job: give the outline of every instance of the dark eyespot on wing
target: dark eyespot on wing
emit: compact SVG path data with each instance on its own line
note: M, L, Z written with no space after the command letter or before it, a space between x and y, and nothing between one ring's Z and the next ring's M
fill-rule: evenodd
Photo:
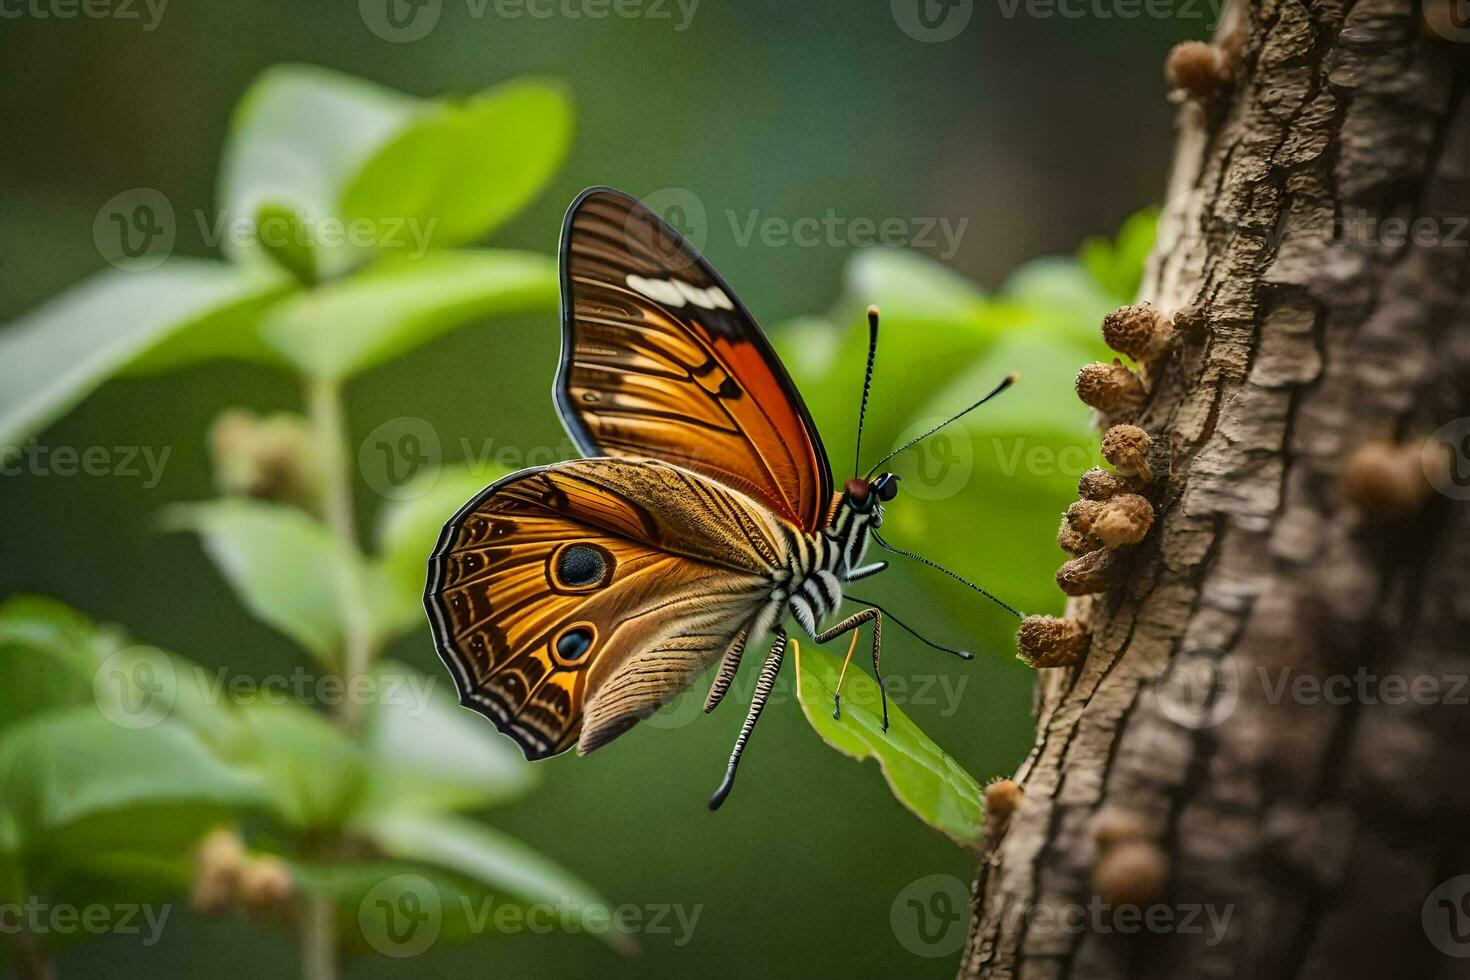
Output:
M556 648L558 656L565 661L574 662L581 660L591 648L593 639L591 631L584 627L575 627L562 634L556 641Z
M578 587L593 585L604 578L608 569L607 559L601 550L582 544L574 544L560 551L557 568L557 578L567 585Z

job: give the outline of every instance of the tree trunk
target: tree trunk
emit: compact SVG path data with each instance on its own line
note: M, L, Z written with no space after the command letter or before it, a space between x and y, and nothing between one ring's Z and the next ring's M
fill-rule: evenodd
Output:
M1142 408L1103 422L1131 421L1151 435L1153 528L1139 544L1120 550L1122 583L1068 605L1092 637L1081 664L1040 671L1036 746L1015 777L1025 795L1009 819L996 819L979 872L961 978L1470 977L1470 888L1470 817L1470 503L1470 179L1470 38L1459 0L1258 1L1228 10L1212 51L1229 78L1212 87L1191 64L1174 66L1193 95L1182 105L1172 184L1141 294L1177 328L1167 350L1139 370L1149 394Z

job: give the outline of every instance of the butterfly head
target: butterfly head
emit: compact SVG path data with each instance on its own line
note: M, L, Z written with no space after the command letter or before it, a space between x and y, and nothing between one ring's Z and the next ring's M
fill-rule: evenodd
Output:
M847 481L844 488L845 501L857 514L872 514L872 522L875 526L881 524L882 516L882 504L892 501L897 495L899 478L895 473L884 473L872 480L856 477Z

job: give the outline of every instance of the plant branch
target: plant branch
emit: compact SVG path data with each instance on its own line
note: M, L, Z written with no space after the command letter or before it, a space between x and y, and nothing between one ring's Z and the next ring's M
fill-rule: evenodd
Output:
M346 433L339 382L313 377L306 382L309 411L324 473L323 512L328 526L359 569L365 564L356 531L352 485L346 449ZM362 581L358 579L348 584L346 633L342 672L346 690L352 690L355 680L366 673L370 666L377 642L362 591ZM361 705L349 696L343 699L338 712L339 720L350 729L356 729L361 717Z
M7 945L11 948L18 977L24 980L54 980L56 974L54 966L45 948L37 941L35 937L24 931L6 935Z
M335 980L338 974L336 958L335 932L336 902L330 897L319 895L306 895L299 919L302 974L305 980Z

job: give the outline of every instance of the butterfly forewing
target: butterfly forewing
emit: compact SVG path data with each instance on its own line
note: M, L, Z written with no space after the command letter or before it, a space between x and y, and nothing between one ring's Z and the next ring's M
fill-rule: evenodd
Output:
M731 639L769 603L770 579L794 530L753 499L679 467L649 460L589 459L518 473L486 489L447 524L431 559L425 600L438 652L455 677L462 701L486 715L533 759L555 754L578 742L582 753L606 743L675 696L728 649Z
M563 351L556 387L558 410L581 451L588 456L651 457L680 464L758 499L792 523L811 533L826 525L832 501L831 472L819 436L800 397L760 329L730 289L678 232L633 198L608 188L584 191L568 212L562 243Z

